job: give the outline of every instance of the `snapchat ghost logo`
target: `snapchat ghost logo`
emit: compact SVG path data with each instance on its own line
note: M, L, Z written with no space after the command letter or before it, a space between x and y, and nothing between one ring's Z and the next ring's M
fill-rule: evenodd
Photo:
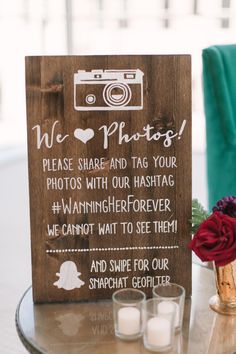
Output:
M61 289L62 288L66 290L72 290L76 288L79 288L85 284L79 277L81 273L77 271L77 267L75 263L71 261L66 261L60 265L60 272L55 274L60 278L52 285L59 287L57 288Z

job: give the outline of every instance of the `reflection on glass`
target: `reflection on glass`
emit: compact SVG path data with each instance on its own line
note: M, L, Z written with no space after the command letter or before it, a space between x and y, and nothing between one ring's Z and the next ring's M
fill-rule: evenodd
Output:
M231 353L233 354L236 350L236 316L226 316L215 314L212 325L211 334L208 347L207 354L224 353Z
M81 313L77 315L73 313L69 312L70 313L62 314L58 315L56 312L55 317L55 319L58 324L58 328L60 328L64 335L68 336L72 336L77 335L79 330L83 323L84 317Z

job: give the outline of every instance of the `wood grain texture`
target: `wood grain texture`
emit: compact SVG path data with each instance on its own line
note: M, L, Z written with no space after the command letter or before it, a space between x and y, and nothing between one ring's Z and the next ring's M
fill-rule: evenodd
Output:
M33 294L35 302L72 301L109 298L115 289L89 289L89 278L110 277L129 277L126 286L132 286L132 277L140 277L164 275L170 275L171 281L181 284L186 288L187 295L191 295L191 254L187 247L190 236L190 226L188 221L191 216L191 69L190 56L181 55L177 56L79 56L57 57L26 57L26 76L28 139L29 173L32 259L33 273ZM144 76L144 106L142 110L124 111L75 111L73 104L73 77L77 70L106 69L126 70L126 68L143 70ZM148 212L136 213L132 211L120 213L107 213L53 214L51 208L53 202L61 199L79 201L104 200L113 195L117 199L126 199L128 194L134 195L136 199L171 199L171 212ZM188 122L180 139L173 139L172 144L169 148L163 147L163 141L149 141L142 139L119 145L117 141L117 134L110 135L108 149L103 149L103 135L99 127L121 121L125 122L124 133L131 135L137 132L143 132L143 127L150 124L155 132L165 132L170 129L178 133L184 119ZM80 177L84 185L86 177L91 176L107 176L110 183L113 176L128 176L131 188L85 190L86 188L78 189L46 190L47 177ZM160 259L169 258L169 270L165 271L152 269L126 272L119 272L90 273L92 260L148 259L150 263L154 257ZM177 233L155 233L152 225L150 234L140 235L134 232L130 235L122 233L120 222L127 221L134 224L141 221L166 220L178 219ZM54 287L61 264L68 260L74 262L77 266L85 285L80 288L68 291ZM48 235L47 225L80 224L95 223L94 234L79 236L62 236L52 237ZM157 174L174 174L175 187L135 188L133 184L133 176L147 176ZM36 132L33 126L40 125L42 133L49 132L56 121L55 132L70 135L63 143L56 143L49 149L43 143L39 150L36 146ZM65 157L73 159L74 171L43 172L42 163L43 158L52 160ZM104 158L107 162L105 170L80 171L76 168L78 158ZM152 156L176 156L178 169L155 169ZM117 248L122 247L145 247L145 249L110 251L46 253L46 250ZM118 222L117 235L99 236L97 226L98 222L103 223ZM85 144L74 138L74 130L92 128L96 135ZM126 170L111 170L108 165L112 158L127 158L128 164ZM131 156L148 157L149 165L147 169L141 168L134 169L131 165ZM159 247L177 245L179 249L146 249L151 246ZM142 289L150 296L152 287Z

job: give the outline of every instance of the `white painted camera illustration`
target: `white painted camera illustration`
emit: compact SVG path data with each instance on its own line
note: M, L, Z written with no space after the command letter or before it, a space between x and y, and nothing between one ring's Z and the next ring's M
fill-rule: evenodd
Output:
M129 70L93 70L89 71L81 70L74 74L74 109L80 111L104 111L127 110L139 110L143 109L143 77L144 73L139 69Z

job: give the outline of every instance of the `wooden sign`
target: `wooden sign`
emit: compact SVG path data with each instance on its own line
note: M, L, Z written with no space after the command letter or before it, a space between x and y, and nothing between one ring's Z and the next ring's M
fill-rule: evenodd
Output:
M33 282L34 302L75 301L111 298L112 293L117 289L131 287L144 290L150 297L153 285L171 282L182 284L186 289L187 295L191 294L191 254L186 245L190 239L191 197L191 71L190 56L184 55L164 56L77 56L55 57L26 57L26 77L30 200Z

